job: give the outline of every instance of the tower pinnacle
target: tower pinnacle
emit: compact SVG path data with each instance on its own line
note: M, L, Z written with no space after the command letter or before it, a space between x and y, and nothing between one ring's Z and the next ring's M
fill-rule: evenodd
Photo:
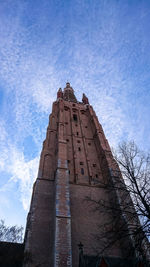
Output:
M59 90L57 92L57 99L62 98L63 98L63 93L61 88L59 88Z
M89 101L86 95L83 93L82 102L85 104L89 104Z
M72 87L71 88L69 81L68 83L67 81L66 86L64 89L64 100L72 102L77 102L77 100L74 94L74 91Z
M66 88L70 88L70 83L68 81L66 84Z

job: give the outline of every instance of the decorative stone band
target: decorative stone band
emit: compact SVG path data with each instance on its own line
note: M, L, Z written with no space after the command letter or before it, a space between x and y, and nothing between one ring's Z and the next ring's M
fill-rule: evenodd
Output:
M69 173L67 168L66 168L61 168L61 161L59 158L58 163L58 167L56 175L56 215L55 236L55 255L54 266L57 267L72 267L72 257L71 238L71 222L70 205L69 184ZM67 166L67 160L65 164Z

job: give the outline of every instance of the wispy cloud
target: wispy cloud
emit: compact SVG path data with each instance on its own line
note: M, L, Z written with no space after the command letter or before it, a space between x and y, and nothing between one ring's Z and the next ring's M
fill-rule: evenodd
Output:
M29 161L25 160L23 152L18 150L9 140L5 130L3 126L1 125L0 129L2 134L1 136L0 145L1 149L0 158L0 171L3 172L7 173L10 178L0 187L0 191L2 192L6 192L11 189L10 188L12 183L17 183L19 187L20 200L25 210L29 209L29 204L30 200L32 185L33 185L33 181L36 179L38 167L39 157L37 157Z

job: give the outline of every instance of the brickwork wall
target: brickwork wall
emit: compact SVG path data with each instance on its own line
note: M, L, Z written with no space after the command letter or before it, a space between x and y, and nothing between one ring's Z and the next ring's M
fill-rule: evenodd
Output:
M43 266L47 267L49 266L53 266L53 260L54 238L54 222L55 214L54 210L55 192L54 181L45 180L37 179L34 188L32 199L30 212L29 212L28 216L26 232L25 255L24 266Z
M105 215L95 211L93 204L92 204L86 200L86 197L91 197L97 200L102 199L106 199L106 196L102 189L92 186L74 185L72 184L70 188L71 202L71 211L72 225L71 229L72 235L72 243L73 263L73 267L77 267L78 265L79 250L77 245L81 242L84 246L84 253L88 255L96 255L100 250L102 248L99 240L98 239L101 230L100 226L103 222L108 220L108 214ZM118 243L110 249L106 250L104 255L115 256L123 256L123 252Z

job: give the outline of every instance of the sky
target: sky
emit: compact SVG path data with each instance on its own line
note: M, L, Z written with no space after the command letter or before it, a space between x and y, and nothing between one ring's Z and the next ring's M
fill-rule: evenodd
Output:
M0 0L0 219L4 219L7 225L21 225L25 226L27 213L29 208L33 182L37 176L39 160L42 144L45 138L49 115L51 111L52 104L56 99L56 94L59 87L65 88L66 82L70 82L75 91L77 99L81 101L83 91L87 96L96 113L111 147L116 147L118 143L124 140L134 140L139 147L147 152L150 148L150 125L149 121L150 111L150 1L144 0L45 0Z

